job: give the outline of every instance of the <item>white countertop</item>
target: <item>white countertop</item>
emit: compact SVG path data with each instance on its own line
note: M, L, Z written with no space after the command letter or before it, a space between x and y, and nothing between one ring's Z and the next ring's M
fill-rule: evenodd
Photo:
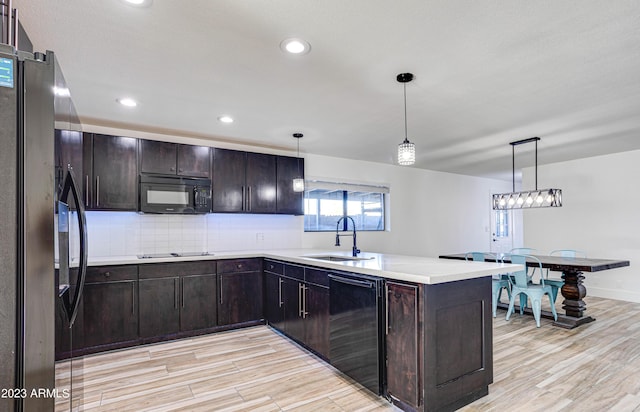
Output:
M435 284L495 275L523 269L522 265L464 261L402 255L361 252L358 257L368 259L355 261L329 261L316 259L312 256L323 256L327 255L349 257L351 253L343 251L316 249L287 249L285 250L255 250L214 252L208 255L141 259L136 256L106 257L91 258L87 265L91 266L120 265L127 264L147 264L171 262L211 260L262 257L317 267L371 275L390 279L407 281L425 284Z

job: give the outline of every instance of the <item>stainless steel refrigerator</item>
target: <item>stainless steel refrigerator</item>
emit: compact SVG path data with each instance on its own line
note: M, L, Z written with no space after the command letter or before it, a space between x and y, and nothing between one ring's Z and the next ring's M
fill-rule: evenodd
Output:
M12 44L0 44L0 179L0 308L0 386L4 396L0 396L0 411L53 411L57 395L55 385L55 307L58 296L54 274L54 128L56 123L54 90L60 90L60 76L53 52L37 53L16 50L15 35L18 25L4 20L6 14L3 8L2 43L13 39ZM69 113L70 105L62 104L64 112Z

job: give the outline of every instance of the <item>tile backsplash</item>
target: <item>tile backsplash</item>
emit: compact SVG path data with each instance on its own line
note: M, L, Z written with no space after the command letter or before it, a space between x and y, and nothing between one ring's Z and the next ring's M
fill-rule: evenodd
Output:
M98 212L92 211L87 213L89 248L89 257L105 257L177 252L212 252L230 250L248 250L296 248L301 246L303 229L303 216L273 215L224 214L190 215L162 215L140 214L132 212ZM77 233L73 233L71 244L77 243Z

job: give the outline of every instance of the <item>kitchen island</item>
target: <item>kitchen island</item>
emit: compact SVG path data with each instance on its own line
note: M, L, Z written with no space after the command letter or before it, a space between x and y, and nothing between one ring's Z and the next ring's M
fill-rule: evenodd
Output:
M356 260L343 252L308 249L218 252L202 256L174 256L140 259L134 256L90 260L91 270L118 276L114 269L136 267L138 276L126 277L132 301L123 305L129 315L138 314L139 331L154 330L156 335L139 336L137 342L142 343L221 330L265 322L312 351L374 392L385 397L404 410L435 411L454 410L487 394L493 378L491 298L491 275L521 269L520 265L448 261L430 258L372 253L361 253ZM344 368L337 360L340 350L336 348L332 326L342 316L331 297L331 278L349 278L360 283L359 277L380 279L373 326L379 339L374 361L379 369L379 383L370 386ZM196 300L204 287L187 288L192 279L200 279L198 285L214 288L209 295L217 296L217 324L205 326L195 332L184 329L184 319L195 325L199 320L189 307L190 293ZM157 318L169 318L176 307L174 332L160 333L161 323L150 329L143 313ZM169 285L167 312L160 314L163 301L156 286ZM353 336L361 335L359 329L367 324L355 322L351 331ZM239 315L248 305L252 308L248 315ZM292 285L293 297L287 294L286 284ZM85 307L85 322L92 311ZM206 264L206 269L198 269L199 262ZM200 296L200 306L208 301ZM212 263L217 264L217 275L213 268ZM347 348L358 348L357 343Z

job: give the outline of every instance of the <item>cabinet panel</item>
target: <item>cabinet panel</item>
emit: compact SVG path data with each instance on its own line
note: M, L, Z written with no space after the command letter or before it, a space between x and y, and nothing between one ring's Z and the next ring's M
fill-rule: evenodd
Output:
M144 338L171 334L179 331L180 314L179 307L179 293L178 276L173 278L143 279L139 280L139 299L140 323L139 328L141 337Z
M238 273L218 274L219 282L218 321L218 325L225 325L259 320L263 318L263 291L262 272L242 272Z
M178 144L174 143L150 140L140 140L141 170L139 170L143 173L176 174L177 148Z
M386 282L387 308L386 333L387 357L387 391L389 395L416 408L421 404L419 396L421 385L419 346L418 301L418 286L401 284L393 282Z
M268 272L265 272L264 276L265 282L265 318L270 325L284 332L284 303L282 286L283 288L283 280L280 275Z
M329 299L330 297L328 288L308 284L305 286L304 307L305 333L304 342L307 346L325 358L329 359L329 319L330 315L329 306Z
M127 137L111 136L95 134L92 137L92 176L90 183L91 209L104 210L128 210L135 211L138 207L138 181L137 158L137 139Z
M300 215L304 214L303 196L304 192L293 192L293 179L299 177L304 178L304 159L292 157L278 156L277 159L276 208L277 213L282 214L289 214Z
M251 213L276 213L276 157L272 155L253 153L247 153L246 174L246 201L245 210Z
M69 167L72 168L80 194L80 198L84 199L84 192L85 186L83 178L84 177L83 160L83 143L82 132L56 129L55 132L54 148L55 154L55 176L56 198L58 200L62 192L64 179ZM75 205L72 197L69 197L69 205L71 209L75 210Z
M86 284L83 292L84 346L89 347L138 339L138 321L136 281L90 283Z
M216 274L206 275L184 276L180 278L181 288L180 330L185 331L196 330L209 328L217 325L217 283Z
M245 153L243 152L217 148L213 150L213 165L212 206L213 212L242 212L244 208L245 176Z
M210 153L210 148L201 146L187 145L180 144L177 148L177 174L183 176L206 177L210 177L211 162Z
M303 282L287 278L283 278L282 290L285 309L284 312L284 331L291 337L303 343L305 336L304 331L304 320L301 315L302 311L302 299L301 295Z

